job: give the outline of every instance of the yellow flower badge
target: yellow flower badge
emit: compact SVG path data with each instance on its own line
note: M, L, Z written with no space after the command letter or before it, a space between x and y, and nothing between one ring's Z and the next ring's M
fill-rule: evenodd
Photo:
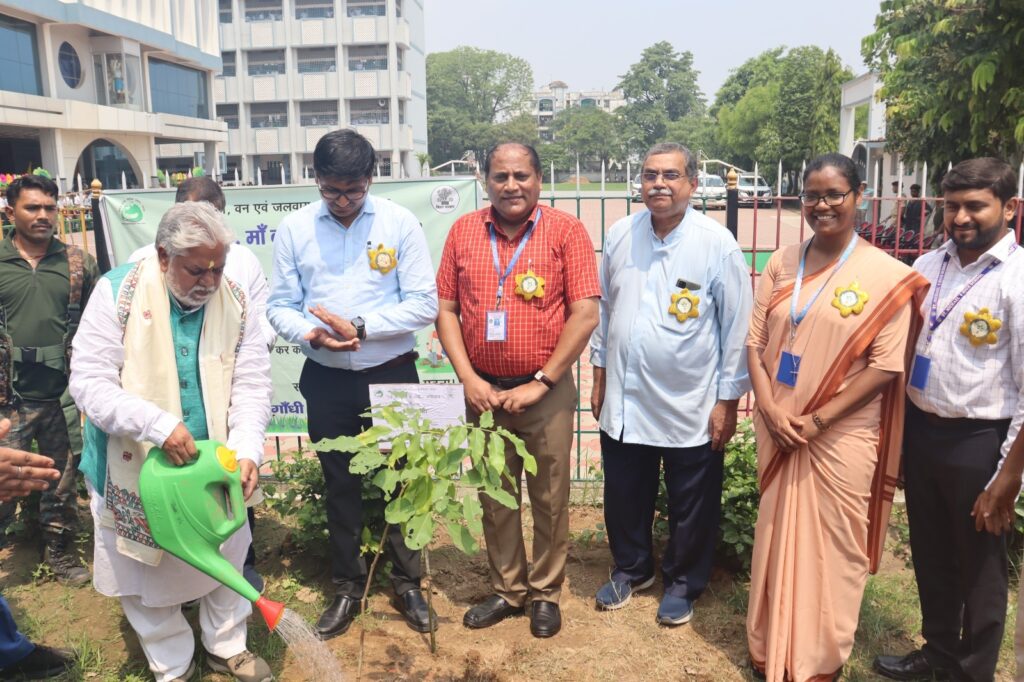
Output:
M972 346L977 347L983 344L996 344L998 340L997 332L1002 326L1002 322L992 316L987 308L980 308L977 313L968 311L964 315L965 322L960 327L960 333L967 337Z
M531 268L525 273L517 274L515 277L516 284L515 293L523 297L525 301L529 301L534 298L542 298L544 295L544 287L546 280L533 272Z
M834 297L831 303L832 306L838 309L842 317L846 318L853 314L859 315L863 310L866 303L869 299L868 293L860 289L858 282L855 281L848 286L836 288Z
M368 250L369 261L371 269L379 271L383 275L389 272L397 266L396 250L393 248L385 248L383 244L379 244L377 248Z
M671 295L671 304L668 309L669 315L674 315L679 322L682 323L691 318L695 318L699 317L699 297L693 294L686 288L678 292Z

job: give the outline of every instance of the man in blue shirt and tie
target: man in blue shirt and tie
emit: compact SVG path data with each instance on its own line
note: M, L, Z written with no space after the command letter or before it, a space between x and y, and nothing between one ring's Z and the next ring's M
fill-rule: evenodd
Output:
M419 222L411 212L389 201L376 199L369 194L377 156L371 144L357 132L345 129L326 134L315 147L313 163L321 199L287 216L279 226L274 243L273 281L268 304L268 319L282 337L301 346L307 357L298 386L306 401L309 435L312 440L356 435L371 424L361 416L369 407L369 384L417 383L415 333L435 321L438 309L435 280L426 239ZM319 452L326 485L326 508L336 596L316 624L323 640L345 633L358 613L368 571L359 549L362 524L361 476L349 473L350 453ZM412 629L427 633L431 627L428 608L420 587L420 554L406 548L399 526L393 525L386 544L393 566L391 577L398 609Z
M694 603L709 581L719 521L724 447L735 431L738 399L750 389L744 344L753 305L749 271L735 238L721 225L688 206L698 179L695 157L680 144L662 143L650 148L643 163L641 192L647 210L621 219L609 231L599 273L602 287L599 325L591 338L591 361L595 369L591 408L600 425L605 487L605 518L614 565L610 581L597 591L597 607L611 611L627 604L633 592L652 586L655 576L652 542L652 527L662 462L668 494L670 536L662 561L664 592L657 614L658 623L678 626L691 620Z

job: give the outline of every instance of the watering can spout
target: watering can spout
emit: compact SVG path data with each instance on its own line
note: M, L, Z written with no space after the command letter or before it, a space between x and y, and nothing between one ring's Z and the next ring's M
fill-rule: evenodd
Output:
M259 610L262 616L266 622L269 630L273 631L279 623L284 612L285 607L283 603L275 602L261 596L260 598L255 601L255 605Z

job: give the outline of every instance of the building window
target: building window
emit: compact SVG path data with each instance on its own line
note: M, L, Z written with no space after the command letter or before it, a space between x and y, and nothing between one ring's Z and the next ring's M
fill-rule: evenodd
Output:
M348 52L348 69L351 71L363 71L384 70L388 69L388 45L372 45L370 46L355 46L347 48Z
M392 157L390 153L385 152L376 154L376 174L383 177L390 177L392 173Z
M397 62L397 71L404 71L404 56L405 50L400 48L396 48Z
M36 28L34 24L9 17L0 14L0 43L3 47L0 51L0 90L4 90L36 95L42 95L42 90L37 53Z
M139 56L119 52L118 53L94 54L94 72L96 77L97 103L105 105L142 111L141 64Z
M386 16L386 0L346 0L346 11L348 17Z
M251 76L273 75L278 74L285 74L285 50L254 50L246 53L247 61L247 73Z
M591 98L585 98L580 101L580 108L594 108L596 105L596 101Z
M401 100L398 103L399 120L399 124L404 125L406 122L406 102Z
M296 53L298 73L323 73L336 71L336 51L334 47L327 48L310 48L298 49Z
M338 112L338 105L337 101L309 101L299 103L300 126L305 127L324 126L337 127L339 119Z
M325 19L334 18L335 14L334 4L333 0L294 0L295 12L295 17L297 20L318 19Z
M151 58L149 58L149 81L151 85L153 112L173 114L204 119L209 119L208 90L206 72Z
M222 52L222 70L220 74L223 77L236 77L236 52L232 51L230 52Z
M402 17L402 0L395 0L396 14L397 19Z
M232 8L232 0L219 0L219 22L223 24L231 24L233 19Z
M538 103L538 110L542 112L553 112L553 101L549 99L541 99Z
M238 129L239 125L238 104L222 104L216 106L217 119L227 124L228 129Z
M282 128L288 126L288 114L286 102L275 102L271 103L254 103L249 105L249 111L250 127L255 128Z
M283 12L281 0L244 0L244 16L246 22L283 21Z
M349 121L350 125L373 125L388 124L390 121L390 114L389 101L385 99L377 99L373 100L353 100L349 102L350 119Z
M82 72L81 63L77 53L72 45L65 41L60 46L58 52L58 67L63 80L72 89L78 88L82 82Z

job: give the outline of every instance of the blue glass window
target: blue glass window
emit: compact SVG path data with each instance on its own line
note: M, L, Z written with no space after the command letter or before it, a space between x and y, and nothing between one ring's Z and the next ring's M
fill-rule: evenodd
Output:
M82 80L82 72L81 63L77 53L72 45L68 42L64 42L59 46L58 59L59 70L64 81L69 87L74 88L80 87Z
M205 119L209 118L209 107L206 74L198 70L154 59L149 59L149 79L151 87L153 113L165 113Z
M36 28L34 24L0 14L0 43L3 47L0 51L0 90L4 90L36 95L42 94L36 43Z

